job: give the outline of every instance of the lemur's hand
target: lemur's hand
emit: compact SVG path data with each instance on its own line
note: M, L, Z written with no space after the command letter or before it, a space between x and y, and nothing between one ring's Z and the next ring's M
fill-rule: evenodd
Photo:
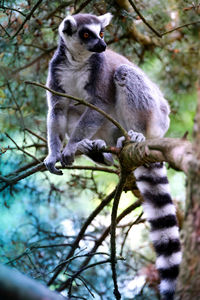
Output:
M105 153L101 151L106 148L106 142L100 139L94 140L85 139L81 141L78 144L77 150L91 158L94 161L98 163L108 165L108 166L113 165L114 162L111 153Z
M141 142L145 141L146 138L145 137L142 133L139 133L132 130L130 130L129 129L128 134L130 138L130 141L135 142ZM119 138L118 137L117 144L116 146L119 148L122 148L125 140L125 137L123 136Z
M45 158L44 163L47 169L52 173L58 175L63 175L62 171L56 168L55 165L57 161L61 161L61 154L53 155L54 154L50 154Z

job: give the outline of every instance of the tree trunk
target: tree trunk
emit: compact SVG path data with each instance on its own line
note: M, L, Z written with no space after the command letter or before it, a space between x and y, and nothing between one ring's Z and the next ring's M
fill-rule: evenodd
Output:
M194 150L195 156L192 161L190 165L190 169L188 174L187 191L186 212L184 224L183 229L183 260L181 266L178 285L177 290L177 300L189 300L193 299L196 300L200 299L200 83L198 89L198 99L196 119L195 118L194 135L195 140L194 143Z

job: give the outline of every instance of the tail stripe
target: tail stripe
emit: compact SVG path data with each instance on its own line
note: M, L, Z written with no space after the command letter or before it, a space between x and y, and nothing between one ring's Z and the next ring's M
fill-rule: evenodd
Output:
M162 279L166 278L164 279L176 279L177 275L178 277L179 269L179 265L176 265L167 269L158 269L161 277Z
M155 163L153 164L147 165L143 165L143 167L149 170L154 169L162 169L164 165L163 163Z
M166 176L162 177L152 177L144 175L141 175L141 176L137 178L137 182L141 182L140 181L149 183L153 185L162 184L168 184L168 180Z
M156 244L155 242L154 246L156 251L159 255L167 255L167 256L171 255L176 252L179 252L181 249L180 243L179 239L175 239L177 240L169 240L168 242L160 244Z
M171 214L167 215L163 217L160 217L156 219L150 219L149 221L151 225L151 229L152 231L166 228L172 227L176 225L177 225L177 223L176 216Z
M165 206L167 204L172 204L171 196L167 193L159 194L155 195L151 192L145 191L147 192L144 192L143 196L145 200L146 201L150 202L154 205L153 206L160 208L163 206Z

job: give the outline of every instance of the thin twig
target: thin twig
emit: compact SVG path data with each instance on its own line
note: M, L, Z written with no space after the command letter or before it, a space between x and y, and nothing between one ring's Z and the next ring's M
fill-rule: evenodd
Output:
M0 24L0 26L8 36L10 39L11 36L10 35L4 27Z
M27 21L30 19L34 12L36 10L43 0L39 0L34 6L28 14L25 19L20 26L16 32L11 38L12 39L17 36L20 31L21 31Z
M15 75L17 73L31 66L44 57L57 48L55 47L57 46L55 46L51 48L46 50L46 51L37 57L27 64L14 70L11 74Z
M10 185L14 185L15 184L21 180L26 178L35 173L41 171L47 171L47 170L43 162L42 162L30 168L29 167L31 166L27 165L28 170L26 170L26 166L15 171L14 173L19 173L20 171L24 171L18 175L13 177L12 174L9 174L9 177L0 177L0 181L5 182L0 188L0 191L2 191ZM107 167L91 166L80 166L73 165L75 166L67 166L63 168L62 166L58 167L58 169L64 169L77 170L77 169L81 170L85 170L98 171L110 173L118 175L118 171L113 169L105 168ZM33 163L29 164L32 165L33 165Z
M130 224L128 229L125 234L121 247L120 256L124 255L123 254L123 250L126 240L131 229L134 225L139 223L141 218L143 214L143 212L141 212L141 214L137 217L135 221Z
M87 6L92 0L87 0L81 4L79 8L75 10L74 14L77 14Z
M93 263L84 267L80 269L74 274L72 276L70 279L70 285L68 293L69 298L71 296L71 292L72 284L75 278L79 276L79 274L88 269L91 268L95 267L95 266L107 263L110 263L111 261L112 260L109 259L105 260ZM118 258L119 260L123 260L123 258Z
M25 81L25 83L30 84L43 88L47 90L53 94L70 99L77 101L79 103L89 107L95 110L104 116L110 121L121 131L123 136L125 136L126 139L129 139L128 135L126 131L118 122L105 112L96 106L82 99L69 95L55 91L42 84L35 82L29 81Z
M159 37L161 38L163 36L149 24L144 17L137 8L133 1L132 0L128 0L131 5L135 11L139 16L142 20L147 26L148 27Z
M121 295L118 289L117 277L116 268L116 233L117 217L117 213L119 201L126 181L126 175L122 173L121 176L119 183L117 187L116 193L114 199L112 210L111 219L111 265L113 281L114 285L114 289L113 293L114 293L116 299L119 300L121 299Z
M25 131L27 131L34 136L46 143L47 143L47 141L44 137L40 136L28 128L24 128Z
M67 1L63 3L62 3L56 8L48 14L42 19L47 20L55 16L55 14L59 11L63 9L67 6L68 6L74 2L72 1Z
M86 220L83 225L76 238L71 249L66 258L66 260L73 256L75 251L77 248L81 239L82 239L88 227L94 219L103 209L112 199L115 193L115 190L113 190L96 208L90 215ZM48 285L48 286L52 284L63 269L65 267L63 266L62 266L58 268L52 278L49 280Z
M127 215L129 214L135 209L141 205L141 201L139 200L136 201L125 209L117 218L117 224ZM95 253L99 246L102 245L103 242L109 234L110 232L110 226L108 226L99 238L95 242L95 244L91 250L90 253ZM70 279L67 279L65 282L61 283L59 287L58 286L57 291L62 291L68 287L70 283ZM93 256L88 256L83 262L80 268L81 269L87 265L90 261L92 257Z
M21 123L22 128L24 129L25 125L24 121L24 117L20 106L17 101L10 85L9 81L8 80L7 85L8 89L12 97L12 101L13 100L15 104L17 109L15 110L19 112Z
M189 25L194 25L200 23L200 21L195 21L197 22L193 22L182 25L175 28L169 31L167 31L161 34L161 37L165 35L175 31L184 27L191 26Z
M22 151L23 153L29 156L38 162L40 162L35 156L25 150L19 146L18 145L9 135L10 134L5 133L6 136L14 143L18 150Z
M6 7L4 5L0 5L0 9L7 10L15 11L19 13L25 17L26 17L26 14L25 14L19 10L14 8Z

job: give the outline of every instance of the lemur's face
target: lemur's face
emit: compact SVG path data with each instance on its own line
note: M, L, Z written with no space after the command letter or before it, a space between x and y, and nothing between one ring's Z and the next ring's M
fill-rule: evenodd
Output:
M109 23L112 17L110 13L106 14L98 17L93 15L81 14L76 15L67 17L63 20L59 27L59 33L66 45L66 46L70 51L79 53L92 52L97 52L99 53L105 51L106 47L106 43L104 41L104 29Z

